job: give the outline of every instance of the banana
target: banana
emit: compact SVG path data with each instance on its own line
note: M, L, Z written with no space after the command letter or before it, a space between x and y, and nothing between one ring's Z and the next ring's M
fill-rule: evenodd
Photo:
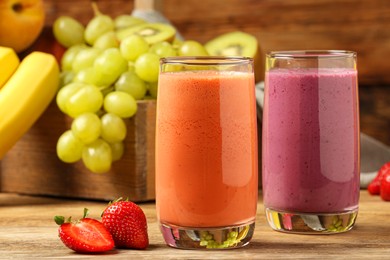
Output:
M35 122L45 110L53 99L58 89L59 83L59 68L55 58L53 55L41 52L32 52L23 59L15 72L0 91L0 161L4 155L23 135Z
M19 65L20 62L18 57L15 51L11 48L0 46L0 90L3 86L12 75L15 71Z

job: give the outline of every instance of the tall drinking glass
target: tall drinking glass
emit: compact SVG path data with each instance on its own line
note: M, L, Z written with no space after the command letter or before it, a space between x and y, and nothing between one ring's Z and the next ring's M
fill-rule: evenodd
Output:
M162 58L158 86L156 140L156 203L158 219L161 231L167 244L172 247L194 249L234 248L247 245L251 239L254 230L258 193L258 168L256 111L253 66L252 58L197 57Z
M356 53L348 51L290 51L286 52L271 52L266 57L265 95L263 113L263 133L262 168L264 205L268 222L272 228L279 231L301 233L337 233L347 231L353 227L358 212L359 190L360 158L358 91L356 61Z

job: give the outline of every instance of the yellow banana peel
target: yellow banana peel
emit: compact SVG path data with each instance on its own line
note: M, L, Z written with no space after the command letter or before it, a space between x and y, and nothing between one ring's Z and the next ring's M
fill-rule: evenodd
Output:
M10 79L8 80L0 91L0 161L4 155L31 127L46 109L55 96L59 85L59 68L56 60L54 56L50 54L41 52L32 52L22 60L19 66Z
M16 70L20 63L19 58L16 53L12 48L0 46L0 90L3 86L9 79Z

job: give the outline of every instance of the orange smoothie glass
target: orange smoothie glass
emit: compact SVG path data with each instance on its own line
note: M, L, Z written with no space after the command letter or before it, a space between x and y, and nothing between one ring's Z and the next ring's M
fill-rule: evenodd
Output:
M156 200L157 214L161 231L166 242L171 247L187 249L221 249L241 247L247 245L251 239L254 231L258 194L258 157L257 128L253 62L251 58L195 57L175 57L161 59L160 72L158 84L156 137Z

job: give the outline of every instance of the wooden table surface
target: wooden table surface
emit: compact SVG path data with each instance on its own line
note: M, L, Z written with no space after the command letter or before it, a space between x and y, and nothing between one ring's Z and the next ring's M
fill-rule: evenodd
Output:
M33 258L37 259L48 258L98 259L102 258L117 259L233 259L309 259L317 258L322 259L360 259L364 258L377 259L390 259L390 202L384 202L379 197L370 196L366 190L361 190L360 210L355 228L347 233L332 235L300 235L280 233L272 230L266 223L262 201L259 199L256 227L254 237L250 245L241 249L222 251L204 251L182 250L170 248L165 245L158 228L154 202L140 204L147 216L150 244L148 250L114 250L102 255L87 255L77 254L64 246L57 235L57 226L52 219L54 215L73 216L74 219L81 217L84 206L90 209L90 217L100 218L100 214L106 206L106 202L82 200L72 200L44 197L36 197L14 194L0 193L0 259L26 259Z

